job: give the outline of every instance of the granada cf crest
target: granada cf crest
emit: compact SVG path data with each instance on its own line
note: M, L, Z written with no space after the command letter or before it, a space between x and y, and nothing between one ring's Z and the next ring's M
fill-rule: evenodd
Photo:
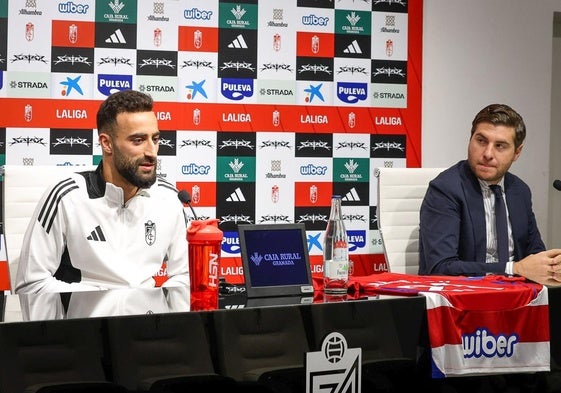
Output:
M145 240L147 244L151 246L155 243L156 237L156 224L151 221L149 221L145 223Z

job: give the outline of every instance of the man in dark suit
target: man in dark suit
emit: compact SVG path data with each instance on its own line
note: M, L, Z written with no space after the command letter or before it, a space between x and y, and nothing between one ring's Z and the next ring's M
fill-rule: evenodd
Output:
M490 273L519 275L540 283L553 284L561 282L561 249L546 250L537 225L532 207L530 188L520 178L508 172L511 165L521 154L526 133L526 128L522 117L508 105L492 104L482 109L474 118L468 148L468 159L461 161L444 171L431 181L420 209L420 251L419 274L482 276ZM497 232L501 232L495 226L495 198L492 185L500 185L499 197L506 205L508 221L504 233L508 233L508 253L505 246L505 258L498 259Z

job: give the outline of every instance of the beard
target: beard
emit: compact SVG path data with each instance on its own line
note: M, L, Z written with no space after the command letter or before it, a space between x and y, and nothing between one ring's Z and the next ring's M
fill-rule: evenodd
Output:
M118 148L114 147L114 162L117 172L130 183L135 186L141 188L149 188L156 182L156 175L155 166L151 173L143 174L139 172L139 166L146 162L154 163L155 159L153 158L145 157L135 160L127 158Z

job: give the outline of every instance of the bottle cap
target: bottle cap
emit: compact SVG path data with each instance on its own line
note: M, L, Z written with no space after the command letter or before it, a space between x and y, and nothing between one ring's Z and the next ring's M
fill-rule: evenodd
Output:
M209 219L205 220L192 220L187 230L188 240L211 241L222 241L223 236L223 232L218 228L219 219Z

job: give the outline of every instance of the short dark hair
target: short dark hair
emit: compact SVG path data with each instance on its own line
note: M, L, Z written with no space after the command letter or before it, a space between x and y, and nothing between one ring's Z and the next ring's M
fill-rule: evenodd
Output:
M515 142L515 149L521 146L526 136L526 127L524 122L522 116L509 106L504 104L491 104L484 108L477 114L472 122L471 135L473 135L479 123L490 123L494 125L501 125L509 127L514 127L515 131L514 144Z
M104 132L113 135L116 122L117 115L124 112L134 113L135 112L145 112L152 111L153 107L153 100L151 96L141 92L133 90L126 90L113 93L103 102L101 104L98 110L96 118L98 133Z

